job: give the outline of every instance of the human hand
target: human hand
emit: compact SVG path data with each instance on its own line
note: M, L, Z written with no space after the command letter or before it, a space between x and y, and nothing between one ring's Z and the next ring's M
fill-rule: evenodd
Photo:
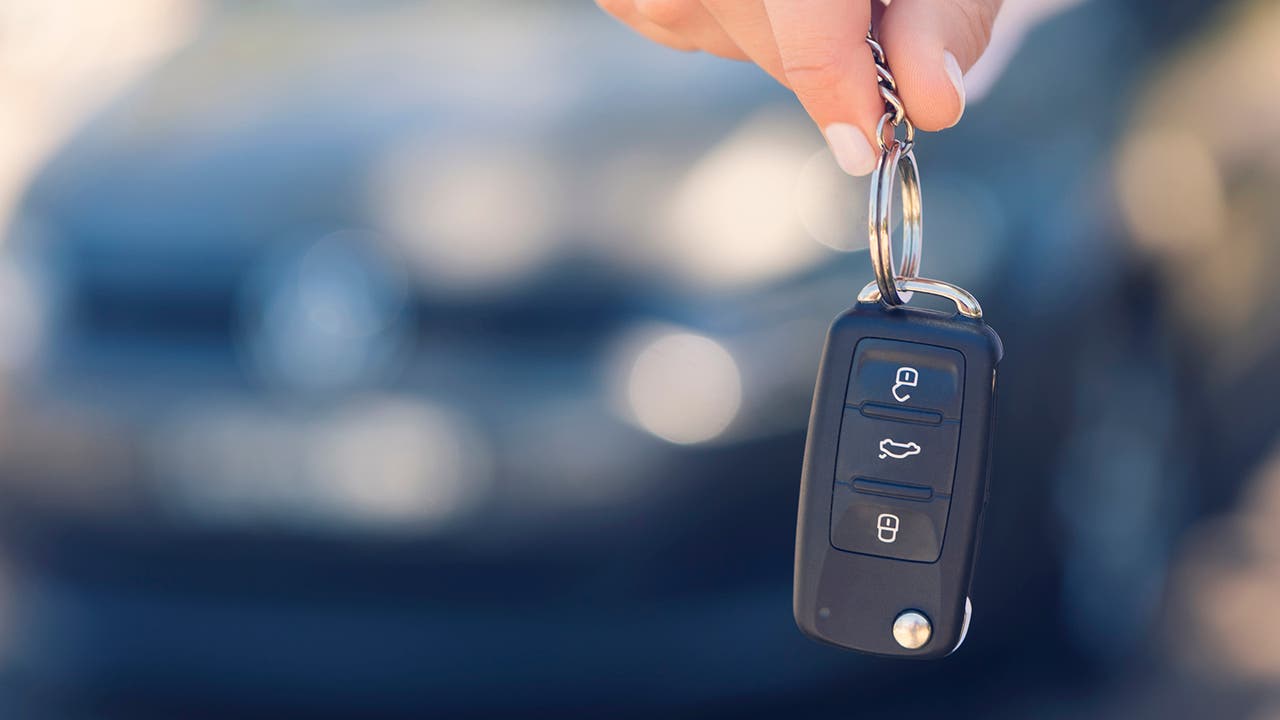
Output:
M754 62L793 92L822 131L840 167L853 176L871 173L877 161L875 128L885 109L878 92L873 56L864 39L874 13L877 38L884 48L910 121L920 130L939 130L955 125L963 114L965 102L963 75L985 51L1001 0L894 0L886 6L881 0L596 0L598 5L644 36L666 46L687 51L701 50L721 57Z

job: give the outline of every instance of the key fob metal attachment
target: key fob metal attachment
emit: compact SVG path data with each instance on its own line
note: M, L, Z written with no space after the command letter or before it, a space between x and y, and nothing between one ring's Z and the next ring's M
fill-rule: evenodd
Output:
M855 306L837 318L829 331L819 370L807 438L799 498L793 606L797 625L808 635L823 642L878 655L934 659L952 653L965 638L972 610L969 594L988 491L988 466L992 442L996 370L1004 352L998 335L983 321L980 303L966 291L948 283L918 276L922 252L922 210L918 169L913 155L914 133L902 107L881 48L868 33L886 109L880 122L881 156L871 179L869 230L874 281L863 289ZM903 257L895 268L890 229L894 181L901 181ZM914 292L935 295L955 303L954 313L906 307ZM884 132L888 124L906 126L904 139Z

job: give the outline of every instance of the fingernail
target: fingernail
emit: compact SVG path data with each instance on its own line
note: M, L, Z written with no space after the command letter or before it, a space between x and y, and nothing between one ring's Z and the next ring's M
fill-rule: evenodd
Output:
M843 171L854 176L863 176L869 174L876 166L876 158L864 134L855 126L843 123L834 123L824 128L824 134L838 164Z
M952 125L958 123L964 112L966 101L966 95L964 86L963 73L955 56L950 51L944 51L944 69L953 86L959 103L959 111Z

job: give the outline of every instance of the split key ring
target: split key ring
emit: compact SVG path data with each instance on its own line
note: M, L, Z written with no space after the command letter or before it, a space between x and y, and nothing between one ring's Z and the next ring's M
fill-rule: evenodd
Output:
M897 278L915 278L919 276L922 257L922 205L918 167L910 144L894 138L880 155L871 179L868 222L871 259L876 283L882 302L889 306L903 305L911 299L911 291L899 291ZM900 179L902 199L902 260L895 272L891 227L892 203L895 181Z

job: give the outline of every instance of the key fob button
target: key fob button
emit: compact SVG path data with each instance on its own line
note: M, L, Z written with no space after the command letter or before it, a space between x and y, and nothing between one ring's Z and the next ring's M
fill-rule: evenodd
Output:
M945 498L928 501L908 500L872 495L856 491L847 483L837 482L834 486L831 523L831 544L841 550L883 557L922 562L935 562L939 557L945 532L949 503Z
M933 425L890 421L866 417L857 410L846 407L840 432L835 480L847 482L862 478L906 485L928 487L936 494L951 495L960 433L960 423L952 421L943 421Z
M955 350L909 342L870 338L861 340L856 346L847 394L847 403L856 406L871 403L887 406L924 409L937 412L950 419L959 419L963 401L961 380L964 374L964 357Z

